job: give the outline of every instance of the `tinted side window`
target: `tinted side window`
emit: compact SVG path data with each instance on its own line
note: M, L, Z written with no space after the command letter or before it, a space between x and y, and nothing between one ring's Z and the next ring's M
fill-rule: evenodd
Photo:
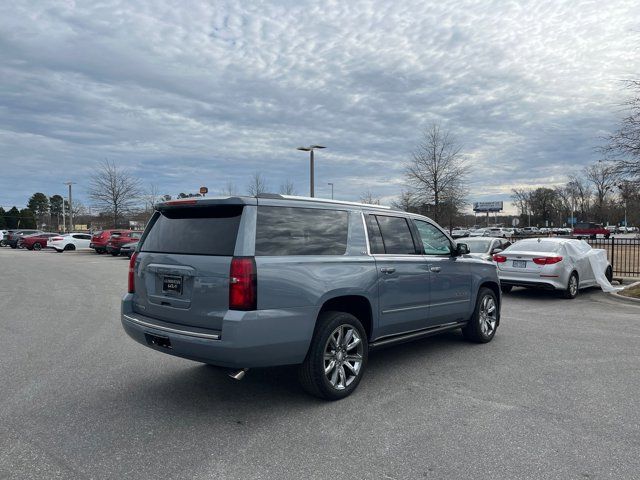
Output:
M211 207L181 207L168 209L158 213L144 239L140 251L145 252L230 256L234 253L237 234L242 213L242 206L215 206Z
M384 254L385 252L383 241L379 226L374 215L365 215L368 236L369 238L370 252L373 254Z
M417 254L410 229L406 219L401 217L375 215L380 229L386 254Z
M446 235L433 225L423 221L416 220L415 223L420 235L425 253L427 255L451 255L451 244Z
M348 221L348 211L288 207L258 206L255 254L266 256L305 255L344 255L347 247Z

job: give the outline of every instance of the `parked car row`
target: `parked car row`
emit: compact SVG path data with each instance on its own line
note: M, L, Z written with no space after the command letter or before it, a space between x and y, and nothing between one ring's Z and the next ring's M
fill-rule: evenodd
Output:
M60 252L76 250L85 250L94 249L98 254L109 253L114 256L123 255L130 257L135 250L136 245L142 235L142 231L124 230L104 230L95 232L91 234L83 232L74 232L63 234L30 229L31 230L0 230L0 246L8 246L14 249L21 248L38 251L44 248L50 248Z

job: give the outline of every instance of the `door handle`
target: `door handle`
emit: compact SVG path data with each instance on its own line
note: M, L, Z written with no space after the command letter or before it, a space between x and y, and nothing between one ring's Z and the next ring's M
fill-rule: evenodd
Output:
M437 273L441 271L441 267L437 266L431 266L430 269L431 272Z
M390 274L395 272L395 268L391 267L383 267L379 270L383 273L385 273Z

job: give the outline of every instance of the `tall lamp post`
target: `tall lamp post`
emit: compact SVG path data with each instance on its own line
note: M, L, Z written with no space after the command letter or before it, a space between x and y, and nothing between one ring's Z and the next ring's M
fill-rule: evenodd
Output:
M328 185L332 186L331 187L331 198L333 201L334 197L334 183L330 182L328 182Z
M304 151L308 151L310 154L310 197L314 197L314 149L323 149L327 147L319 145L312 145L308 147L298 147L297 150Z
M68 186L68 191L69 211L69 232L73 231L73 221L72 200L72 186L75 182L74 182L69 181L64 184ZM63 205L64 203L64 198L63 200Z

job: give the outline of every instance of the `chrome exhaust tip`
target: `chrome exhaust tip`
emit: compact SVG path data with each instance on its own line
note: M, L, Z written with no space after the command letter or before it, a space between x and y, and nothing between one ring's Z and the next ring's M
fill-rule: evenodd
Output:
M245 375L248 370L248 368L242 368L244 369L230 371L228 374L229 377L239 381L243 379Z

